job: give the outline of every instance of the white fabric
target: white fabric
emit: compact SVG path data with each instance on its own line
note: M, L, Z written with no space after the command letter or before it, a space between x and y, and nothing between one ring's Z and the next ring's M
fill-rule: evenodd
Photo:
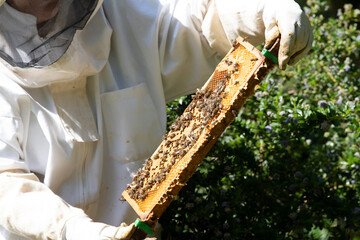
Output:
M94 222L89 218L85 216L79 216L68 219L66 226L63 232L63 239L70 240L86 239L87 240L124 240L129 239L129 237L135 230L135 226L136 225L132 224L128 226L123 222L119 227L115 227L104 224L98 222Z
M89 111L90 107L86 93L86 78L84 77L70 82L50 84L51 93L53 97L57 112L65 130L70 136L69 136L73 141L84 142L91 141L95 141L99 140L99 136L97 130L94 118L91 111Z
M229 41L233 42L239 35L245 37L251 43L256 46L266 40L270 44L273 40L281 34L279 54L279 67L284 70L287 64L293 65L308 53L312 45L313 36L311 26L309 20L296 2L292 0L253 0L249 1L229 0L215 0L218 11L219 17L224 28Z
M0 229L2 232L1 239L23 239L22 236L32 239L59 239L63 231L65 220L76 217L85 216L82 210L77 208L72 207L66 203L60 198L51 192L44 184L40 183L34 174L28 173L2 173L0 176L1 185L0 192L0 206L1 210L0 225ZM11 233L5 231L5 228L13 232Z
M0 225L20 235L25 235L32 239L60 239L73 240L82 239L93 240L104 239L113 240L113 239L120 240L127 239L127 237L134 229L134 225L127 226L123 223L118 227L114 227L103 223L93 222L90 218L86 216L82 210L71 206L53 193L45 185L40 183L38 179L34 174L28 173L1 173L0 180L3 184L0 190L0 206L4 215L11 216L7 218L0 218ZM36 217L31 215L36 210ZM37 204L37 202L42 202L47 204ZM32 212L27 210L32 208Z
M3 176L0 181L0 209L11 203L12 208L0 214L0 239L24 239L21 234L38 239L58 239L66 221L75 216L84 216L80 208L94 221L117 226L122 222L131 223L138 217L127 203L118 200L137 170L157 147L166 128L166 102L192 92L207 80L217 63L230 47L229 36L239 32L238 25L226 26L218 2L203 0L121 0L106 0L84 29L77 32L71 45L63 57L53 65L40 69L33 68L22 69L9 66L5 61L0 61L0 172L20 169L25 172L35 172L44 184L19 176ZM57 89L65 89L86 78L86 94L74 94L72 101L66 100L67 94L61 94ZM22 202L17 197L28 193L34 197L16 211L12 212ZM79 101L83 107L78 112L74 106ZM84 117L91 120L93 124L84 124ZM31 221L28 229L22 222ZM26 188L11 188L25 184ZM241 5L248 1L237 1ZM56 198L52 191L61 198ZM80 127L81 131L75 134Z
M73 39L76 30L82 29L89 20L100 1L96 0L61 0L57 7L57 14L51 19L36 26L37 20L35 16L29 14L21 13L17 10L6 4L0 9L0 30L2 33L0 36L0 56L7 61L10 65L24 68L33 67L42 67L50 65L57 61L67 50ZM27 7L32 8L36 8L36 5L28 4ZM24 27L20 31L17 31L20 25ZM16 17L21 14L21 18ZM33 9L35 11L38 9Z

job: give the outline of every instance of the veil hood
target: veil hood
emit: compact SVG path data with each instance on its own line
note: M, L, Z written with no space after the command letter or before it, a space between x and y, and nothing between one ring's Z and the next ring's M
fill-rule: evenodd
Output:
M68 49L72 41L77 30L82 30L102 4L102 0L60 0L59 11L55 17L45 23L38 29L36 25L36 18L30 14L22 13L14 9L5 2L5 0L0 0L0 57L13 67L28 68L32 67L41 68L51 65L60 59ZM40 37L38 33L43 30L47 33L44 37Z

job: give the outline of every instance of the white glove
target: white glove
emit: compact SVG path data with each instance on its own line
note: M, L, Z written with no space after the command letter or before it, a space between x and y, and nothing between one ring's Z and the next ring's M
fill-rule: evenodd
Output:
M256 46L265 41L266 47L272 44L274 39L281 35L281 39L279 53L279 67L284 70L287 64L292 65L297 62L308 53L311 47L313 38L312 29L309 20L298 4L292 0L215 0L216 11L211 11L211 5L209 8L210 10L204 20L204 24L208 23L212 26L202 26L204 34L211 47L216 46L216 42L223 42L222 38L226 37L229 42L228 49L230 48L230 43L234 42L239 35L246 39L252 44ZM213 19L218 17L224 30L223 33L220 30L218 36L208 34L206 29L220 29L213 26L217 21ZM221 48L218 52L223 52ZM212 38L221 38L219 39L210 39ZM208 16L210 14L213 16Z
M265 48L270 47L278 36L281 34L280 48L278 57L279 59L279 65L281 69L285 69L287 64L293 65L308 53L311 48L313 39L312 29L309 20L306 15L295 1L289 0L277 0L277 5L273 5L271 1L264 1L264 9L263 18L265 26Z
M137 228L132 224L128 226L123 222L119 227L116 227L97 222L94 222L89 218L85 216L82 217L75 217L70 219L66 222L65 227L63 233L63 239L70 240L79 240L83 239L90 240L125 240L129 239L131 235Z

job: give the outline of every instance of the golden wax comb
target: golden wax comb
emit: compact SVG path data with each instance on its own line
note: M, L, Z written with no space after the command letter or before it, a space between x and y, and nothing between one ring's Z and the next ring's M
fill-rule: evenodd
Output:
M222 133L238 114L240 108L259 86L263 78L276 62L277 51L279 38L270 50L261 52L244 39L239 37L234 44L232 48L224 58L217 66L214 72L205 85L192 96L192 101L181 116L170 126L170 131L164 135L163 140L151 157L146 160L143 168L139 170L122 195L140 217L140 221L154 227L157 221L173 199L191 176ZM136 233L132 239L142 239L135 237Z

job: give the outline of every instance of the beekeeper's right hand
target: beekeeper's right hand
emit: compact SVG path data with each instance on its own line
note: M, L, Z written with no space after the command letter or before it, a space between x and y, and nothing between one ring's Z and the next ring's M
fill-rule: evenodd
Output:
M128 239L135 229L134 225L127 226L123 224L118 227L111 226L103 223L94 222L80 209L71 206L51 191L46 185L42 184L33 173L17 172L4 172L0 174L0 207L1 211L0 218L0 225L15 234L24 236L31 239L52 239L75 240L122 240Z

